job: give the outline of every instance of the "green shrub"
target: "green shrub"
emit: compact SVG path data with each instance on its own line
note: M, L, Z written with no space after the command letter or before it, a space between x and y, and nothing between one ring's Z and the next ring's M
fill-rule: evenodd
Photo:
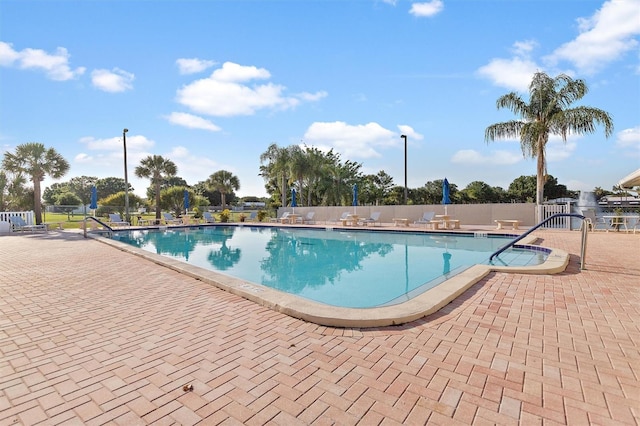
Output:
M220 222L224 223L229 222L229 221L231 214L230 210L228 209L224 209L223 211L219 213L220 221Z
M257 218L259 222L261 222L268 216L268 212L265 210L259 210L257 213Z

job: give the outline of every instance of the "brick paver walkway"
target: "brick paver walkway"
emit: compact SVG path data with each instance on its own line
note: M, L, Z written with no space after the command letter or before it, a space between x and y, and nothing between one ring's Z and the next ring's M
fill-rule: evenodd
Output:
M579 232L539 232L543 245L563 249L573 254L569 270L556 276L541 276L495 273L483 280L439 313L407 325L370 330L328 328L296 320L108 246L68 232L0 237L0 424L134 424L361 425L426 424L632 424L640 422L640 235L593 233L589 236L587 271L578 271Z

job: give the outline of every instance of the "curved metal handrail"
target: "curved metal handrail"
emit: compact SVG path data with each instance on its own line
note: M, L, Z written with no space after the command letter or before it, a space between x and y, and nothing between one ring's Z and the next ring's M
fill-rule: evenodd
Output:
M581 260L581 269L584 269L584 260L586 248L586 231L588 230L588 226L584 226L584 221L589 219L584 216L579 214L571 213L558 213L553 215L542 221L521 235L517 238L500 248L489 257L489 262L492 262L494 258L503 252L507 249L513 246L518 242L548 222L558 217L575 217L583 220L583 227L582 225L583 233L582 239Z
M88 216L85 218L84 235L85 239L87 236L86 225L86 221L90 219L96 222L106 228L110 234L111 235L112 235L114 231L112 227L109 226L109 225L97 218L92 216Z

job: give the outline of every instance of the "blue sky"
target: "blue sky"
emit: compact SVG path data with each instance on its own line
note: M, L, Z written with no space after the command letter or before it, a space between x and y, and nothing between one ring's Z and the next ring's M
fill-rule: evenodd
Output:
M426 2L368 0L102 1L57 1L3 0L0 4L0 153L14 148L21 143L36 141L56 149L72 164L63 182L80 175L124 177L122 131L126 127L129 179L138 194L144 195L149 182L135 178L133 171L141 159L154 153L172 159L178 167L178 174L192 185L221 169L230 170L240 178L239 195L266 195L259 171L259 157L272 142L282 146L304 144L338 152L343 160L360 161L364 174L386 170L398 185L404 185L404 143L400 135L408 135L408 185L411 189L445 177L460 188L475 180L505 188L520 175L535 175L535 160L523 158L518 140L484 143L485 127L514 118L508 110L496 110L496 99L513 90L528 98L527 87L534 72L543 71L553 76L562 73L585 80L590 90L580 104L601 108L613 115L615 134L606 140L602 127L589 136L570 136L566 144L552 138L547 148L548 172L572 190L590 190L597 186L609 189L640 165L640 0L532 0L504 1L435 0Z

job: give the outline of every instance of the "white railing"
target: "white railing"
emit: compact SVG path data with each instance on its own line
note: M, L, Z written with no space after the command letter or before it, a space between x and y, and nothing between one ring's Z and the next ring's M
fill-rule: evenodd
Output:
M554 215L561 213L566 214L571 213L571 206L568 202L567 204L546 204L538 206L538 222L541 222ZM569 217L557 217L542 226L544 228L565 229L569 230L571 222Z
M29 225L35 225L35 216L33 211L10 212L4 211L0 213L0 221L9 222L9 217L15 216L19 216L23 218L25 222Z

